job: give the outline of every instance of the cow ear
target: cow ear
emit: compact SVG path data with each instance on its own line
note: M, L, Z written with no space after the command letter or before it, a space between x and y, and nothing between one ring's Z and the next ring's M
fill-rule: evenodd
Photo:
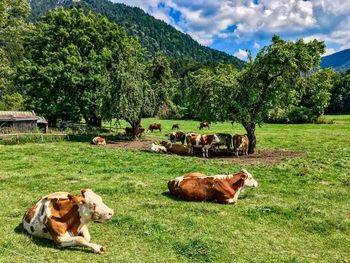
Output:
M80 194L81 192L81 196L85 198L85 195L86 189L81 189Z
M71 194L68 194L68 199L75 204L79 204L81 205L85 203L85 199L83 197L79 197Z

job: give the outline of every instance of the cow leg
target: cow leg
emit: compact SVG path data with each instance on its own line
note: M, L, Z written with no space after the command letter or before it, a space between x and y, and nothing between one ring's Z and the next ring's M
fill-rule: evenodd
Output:
M97 244L91 243L90 243L87 241L81 236L71 236L68 234L67 234L63 236L58 236L56 242L60 247L79 246L83 246L91 248L94 252L94 253L101 254L105 252L105 248L104 247Z
M90 242L91 238L90 234L86 225L85 225L81 228L80 233L84 238L87 242Z

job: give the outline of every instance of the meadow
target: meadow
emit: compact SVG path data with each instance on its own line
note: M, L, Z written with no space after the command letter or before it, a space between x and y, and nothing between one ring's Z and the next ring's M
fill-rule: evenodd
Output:
M213 158L208 159L152 153L137 150L91 146L87 140L72 137L70 141L46 143L30 143L18 145L0 145L0 254L0 262L296 262L350 262L350 116L338 117L334 124L308 124L292 125L266 124L257 129L258 150L285 150L298 152L300 156L271 163L263 159L252 162L243 162L238 159L232 162ZM95 255L86 248L79 247L59 249L50 241L32 237L23 232L20 224L25 211L42 196L52 192L65 191L77 194L81 188L90 188L103 197L105 203L116 211L113 219L106 224L89 224L92 242L105 246L107 250L104 255ZM259 183L258 188L248 190L239 197L238 204L234 206L211 203L186 202L172 198L168 193L167 184L168 180L184 173L198 171L209 175L238 172L242 168L248 169ZM161 141L170 130L172 123L177 122L184 131L198 132L198 122L160 120L164 128L161 133L157 131L142 138ZM214 123L208 132L244 133L243 128L239 124ZM159 120L147 119L142 122L145 127L151 122Z

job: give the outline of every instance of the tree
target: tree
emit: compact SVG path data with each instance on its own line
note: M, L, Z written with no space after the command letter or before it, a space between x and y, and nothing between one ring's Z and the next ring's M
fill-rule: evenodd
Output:
M261 123L268 110L277 107L286 107L294 97L294 93L299 91L298 84L303 77L303 72L309 72L312 70L316 70L319 66L321 55L324 53L325 47L324 43L316 40L306 43L302 40L298 40L294 42L282 40L279 36L274 36L270 45L264 48L259 52L254 60L251 59L240 75L240 90L236 99L235 110L247 133L250 143L248 153L253 154L256 147L256 138L255 133L256 125Z
M299 80L298 87L298 92L295 92L290 96L294 98L289 100L289 105L276 108L269 110L265 119L270 122L274 122L283 123L287 122L294 123L302 123L313 122L324 113L324 111L329 104L331 96L331 91L336 74L335 72L329 69L323 69L311 74L307 74Z
M133 139L135 139L138 133L143 115L151 115L167 100L169 92L168 88L170 73L168 68L162 59L156 57L148 67L144 61L144 55L140 46L127 46L123 53L124 54L123 65L121 65L119 70L115 72L112 77L112 88L109 95L112 98L104 111L108 113L110 118L124 119L133 127Z
M214 121L220 121L231 120L233 117L233 107L236 95L238 91L238 71L233 65L220 65L215 67L205 67L190 73L186 78L186 104L190 115L201 120Z
M35 24L35 28L26 40L26 57L20 65L17 84L24 90L28 96L27 105L49 118L50 122L54 123L57 118L73 120L79 120L82 116L89 125L100 126L102 118L106 117L102 109L112 98L106 95L110 93L112 75L117 75L124 70L126 56L132 56L128 52L134 48L140 49L138 42L134 39L127 36L125 30L110 22L106 18L91 12L86 12L82 9L73 8L66 10L61 8L49 13Z
M350 70L346 70L348 71L342 72L336 77L329 107L328 106L327 112L340 114L341 113L350 113Z
M22 107L23 98L16 91L13 86L13 82L16 72L15 65L22 56L23 49L22 46L22 37L27 30L28 26L24 19L29 14L30 10L29 3L25 0L16 0L12 1L8 0L2 0L0 3L0 104L7 110L14 110L21 109Z

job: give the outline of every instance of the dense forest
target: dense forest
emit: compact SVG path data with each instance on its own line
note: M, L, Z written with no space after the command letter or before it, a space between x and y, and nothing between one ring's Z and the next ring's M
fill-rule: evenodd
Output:
M203 46L194 40L188 35L181 32L164 22L149 15L139 8L117 3L113 3L107 0L83 0L79 2L71 0L33 0L30 2L32 7L31 18L37 18L48 12L48 11L60 6L71 6L69 5L80 6L92 10L106 17L112 22L116 23L120 26L124 27L129 35L138 37L142 47L146 48L146 55L149 59L156 53L160 51L172 58L181 59L193 60L198 62L202 62L232 64L239 68L243 68L244 62L237 58L220 51Z

